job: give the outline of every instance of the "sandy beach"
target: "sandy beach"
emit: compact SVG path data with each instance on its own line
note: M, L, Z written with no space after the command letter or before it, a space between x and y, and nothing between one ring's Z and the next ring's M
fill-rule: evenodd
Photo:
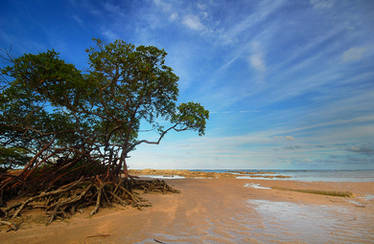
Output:
M134 244L245 244L249 243L374 244L374 0L53 0L0 0L0 244Z
M101 209L99 213L93 217L88 217L89 209L77 214L70 219L62 222L57 221L48 226L37 222L37 215L29 217L29 221L25 222L18 231L5 232L3 228L0 234L0 243L162 243L318 243L373 243L374 237L374 182L333 182L309 182L266 180L227 178L223 177L218 179L183 179L167 180L169 184L180 190L179 194L164 194L151 193L143 195L152 202L153 206L139 210L129 207L124 209L116 208ZM353 193L353 197L347 198L275 189L270 188L275 187L298 189L307 189L337 191L349 191Z

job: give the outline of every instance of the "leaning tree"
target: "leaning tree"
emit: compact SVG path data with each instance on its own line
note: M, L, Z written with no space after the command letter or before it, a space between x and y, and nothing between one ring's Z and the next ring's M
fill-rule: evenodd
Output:
M62 60L54 50L36 54L27 54L8 61L11 63L1 69L0 94L0 199L3 206L10 200L16 198L26 198L11 206L4 207L0 213L5 220L17 217L25 207L39 207L46 210L52 222L58 216L63 217L73 213L77 208L96 205L91 214L97 213L98 207L116 202L123 205L131 204L137 207L147 205L132 191L136 189L166 191L174 191L162 181L152 182L136 180L129 176L126 160L131 152L141 143L158 144L168 131L196 130L200 136L204 134L209 112L198 103L189 102L177 105L178 91L178 78L170 67L165 64L166 51L150 46L135 46L119 40L106 44L95 38L96 46L88 49L89 70L82 71ZM160 135L153 141L139 138L139 131L146 124Z

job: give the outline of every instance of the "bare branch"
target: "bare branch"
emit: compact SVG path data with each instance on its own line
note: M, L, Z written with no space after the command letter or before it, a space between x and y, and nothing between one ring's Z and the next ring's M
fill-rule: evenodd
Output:
M171 130L173 130L179 132L187 130L189 128L185 127L180 129L176 128L179 125L177 124L173 126L164 131L160 134L160 136L157 141L155 141L141 140L136 142L129 147L126 152L128 152L127 153L131 151L138 145L143 143L150 144L159 144L162 139L166 134L167 133Z

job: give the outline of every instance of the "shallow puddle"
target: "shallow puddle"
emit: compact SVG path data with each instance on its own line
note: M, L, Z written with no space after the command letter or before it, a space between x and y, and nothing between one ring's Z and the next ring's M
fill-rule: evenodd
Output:
M354 242L361 243L371 243L374 239L374 220L372 216L366 216L362 213L358 213L347 208L335 206L315 205L307 205L288 202L278 202L263 200L251 200L248 200L249 207L254 208L261 217L263 226L259 228L254 225L249 224L259 235L259 239L267 242L275 241L272 236L279 240L288 242L295 241L304 241L308 243L324 243L328 242L345 243L350 243Z
M370 195L366 195L362 197L361 198L367 201L374 200L374 195L368 194Z
M257 189L272 189L269 187L265 187L260 185L260 184L251 183L247 183L243 185L245 186L243 187L247 187Z
M300 204L289 202L280 202L264 200L257 200L251 199L247 201L247 207L231 215L217 216L202 215L200 224L196 225L190 225L184 222L179 222L178 226L174 226L162 233L154 233L153 237L137 243L157 243L157 241L165 243L259 243L373 243L374 237L374 222L373 216L366 216L364 212L355 211L355 208L321 205L312 205Z

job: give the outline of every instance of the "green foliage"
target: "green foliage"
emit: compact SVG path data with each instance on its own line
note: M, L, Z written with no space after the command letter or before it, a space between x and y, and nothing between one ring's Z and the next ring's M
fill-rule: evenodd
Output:
M174 115L173 121L182 125L183 129L184 128L192 129L198 131L199 135L201 136L205 134L206 122L207 119L209 119L209 111L205 110L203 106L202 106L198 103L189 102L187 103L183 103L178 106L178 113Z
M0 172L5 170L8 169L17 167L25 165L29 158L27 155L26 150L25 150L21 148L16 148L12 147L10 148L6 148L2 147L1 149L0 147Z
M149 123L155 130L160 132L160 139L171 129L178 131L191 129L197 131L199 135L204 135L209 112L197 103L176 104L178 95L178 78L165 63L166 51L152 46L135 46L120 40L107 44L95 38L96 46L88 49L89 67L88 72L82 72L73 65L65 63L54 50L36 54L26 54L11 61L11 65L1 69L2 76L0 92L0 148L2 164L25 164L28 159L33 158L31 167L38 167L44 163L52 163L62 159L67 161L82 162L82 158L89 161L101 162L112 170L117 170L125 165L125 159L129 151L134 150L135 146L146 141L138 140L140 123ZM173 124L168 130L159 125L159 120L168 121Z
M99 125L100 128L109 131L114 128L118 128L114 134L112 139L118 142L125 140L132 140L136 139L139 126L142 119L154 125L155 119L160 118L168 118L174 113L178 94L177 77L168 66L164 65L165 61L166 52L155 47L136 46L120 41L116 41L107 45L103 45L101 41L97 40L97 47L88 49L90 69L88 79L94 83L96 87L95 96L90 98L96 113L103 114L113 119Z

